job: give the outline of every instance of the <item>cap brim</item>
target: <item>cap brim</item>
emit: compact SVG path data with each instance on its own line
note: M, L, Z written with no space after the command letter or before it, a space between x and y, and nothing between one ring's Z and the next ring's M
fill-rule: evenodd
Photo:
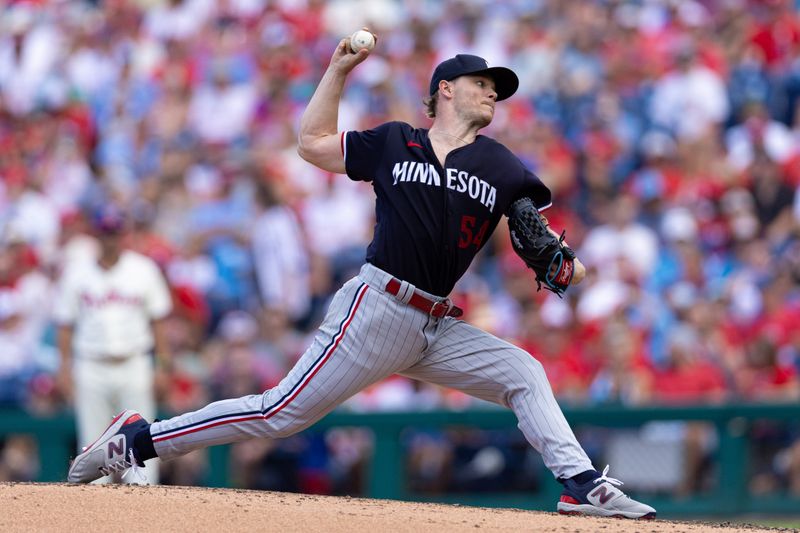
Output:
M508 98L516 92L519 86L519 80L516 74L511 70L505 67L490 67L490 68L470 73L472 75L484 74L491 78L495 81L495 90L497 93L497 102Z

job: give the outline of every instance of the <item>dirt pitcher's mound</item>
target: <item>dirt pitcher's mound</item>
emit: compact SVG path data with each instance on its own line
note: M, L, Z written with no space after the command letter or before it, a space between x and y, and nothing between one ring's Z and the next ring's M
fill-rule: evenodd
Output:
M161 486L152 487L11 483L0 483L0 532L54 531L75 533L81 531L126 532L245 532L259 531L292 532L365 532L384 531L421 533L431 531L515 531L592 532L603 531L672 532L676 531L728 533L734 531L776 531L746 526L732 526L660 521L639 521L561 516L557 514L506 509L493 509L443 505L240 490Z

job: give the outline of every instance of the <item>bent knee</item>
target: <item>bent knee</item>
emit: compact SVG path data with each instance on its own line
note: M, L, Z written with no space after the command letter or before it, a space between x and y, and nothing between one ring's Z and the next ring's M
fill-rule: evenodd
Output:
M537 378L544 377L546 378L546 373L543 365L536 357L522 349L519 349L515 354L515 358L526 371L524 374L527 376L533 376Z
M508 381L505 383L506 397L522 392L537 390L544 386L549 387L549 382L544 367L541 362L530 354L519 348L514 355L512 364L514 371L508 373L504 372L505 377Z

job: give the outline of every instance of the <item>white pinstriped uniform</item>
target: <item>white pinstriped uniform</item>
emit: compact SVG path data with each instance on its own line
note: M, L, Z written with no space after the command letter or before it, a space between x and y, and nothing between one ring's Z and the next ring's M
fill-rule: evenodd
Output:
M524 350L464 322L450 317L437 319L401 301L401 295L409 299L415 288L404 282L397 297L385 292L384 288L392 276L370 264L364 264L359 275L348 282L337 292L311 346L285 378L276 387L261 394L215 402L197 411L153 423L150 429L156 452L163 459L170 459L199 448L255 438L275 438L286 437L307 428L348 398L373 383L393 374L397 374L457 389L473 396L509 407L515 412L522 432L533 447L542 454L545 465L559 478L567 478L593 468L589 459L576 439L555 399L541 364ZM416 289L420 293L433 300L443 299Z

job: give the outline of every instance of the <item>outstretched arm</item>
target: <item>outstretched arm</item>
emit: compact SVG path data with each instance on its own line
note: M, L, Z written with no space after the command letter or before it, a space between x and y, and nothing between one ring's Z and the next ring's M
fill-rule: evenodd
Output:
M301 118L298 140L298 153L302 158L320 168L335 173L345 173L345 167L338 127L338 109L346 78L354 67L366 59L370 52L365 48L354 54L349 52L349 38L340 40L329 65Z

